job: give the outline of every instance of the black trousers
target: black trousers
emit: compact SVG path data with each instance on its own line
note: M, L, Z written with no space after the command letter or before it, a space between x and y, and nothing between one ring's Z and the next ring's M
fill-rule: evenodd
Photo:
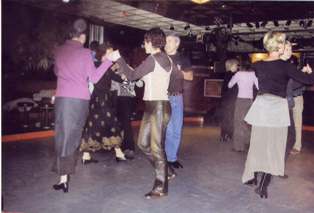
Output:
M124 138L122 144L122 149L124 150L128 149L134 151L135 147L133 135L133 132L131 124L131 120L130 120L132 112L132 106L134 99L133 97L128 97L118 96L116 102L117 100L117 115L118 119L122 126L122 130L124 131Z
M168 101L145 101L145 109L141 124L139 133L138 144L139 148L143 151L152 165L155 171L155 182L157 181L162 184L157 187L161 189L161 192L166 193L168 190L167 167L167 163L165 151L165 138L166 128L169 120L170 114L170 105ZM154 186L153 190L158 186Z

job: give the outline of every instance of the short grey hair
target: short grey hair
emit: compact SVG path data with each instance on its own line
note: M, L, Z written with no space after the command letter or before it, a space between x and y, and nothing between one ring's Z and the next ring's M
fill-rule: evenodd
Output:
M167 37L172 37L176 38L177 41L180 45L181 40L179 34L175 32L169 32L171 33L167 33L166 36Z

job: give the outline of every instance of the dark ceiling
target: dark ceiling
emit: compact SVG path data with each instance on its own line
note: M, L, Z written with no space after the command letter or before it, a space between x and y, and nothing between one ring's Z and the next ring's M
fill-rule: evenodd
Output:
M157 13L166 17L191 23L197 25L209 25L216 24L217 19L223 22L222 24L250 22L295 19L310 18L314 18L314 2L299 2L267 1L211 1L207 3L199 5L194 3L189 0L171 0L167 1L153 0L119 0L119 2L127 4L131 6Z

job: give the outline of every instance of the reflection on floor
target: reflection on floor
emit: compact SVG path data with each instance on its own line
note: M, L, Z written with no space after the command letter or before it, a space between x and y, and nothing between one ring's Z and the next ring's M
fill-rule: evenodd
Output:
M52 190L52 185L57 181L57 177L50 170L53 154L53 139L44 139L40 141L3 143L2 148L2 191L3 211L8 212L45 213L158 213L176 212L187 213L219 213L236 212L259 213L266 212L270 213L295 212L310 213L314 212L314 171L313 167L314 157L314 132L304 132L304 148L301 154L290 157L286 166L286 173L290 175L288 179L273 178L269 191L269 198L265 200L258 197L254 192L253 188L243 185L240 180L243 170L246 154L231 151L231 143L219 143L219 128L213 127L185 127L183 135L183 144L180 151L180 159L184 166L183 169L178 170L178 176L169 183L169 196L155 200L145 200L143 195L150 190L153 182L153 170L142 154L138 150L135 160L117 163L112 152L99 152L93 156L101 161L97 164L83 166L80 162L77 167L77 173L71 177L70 192L66 194Z

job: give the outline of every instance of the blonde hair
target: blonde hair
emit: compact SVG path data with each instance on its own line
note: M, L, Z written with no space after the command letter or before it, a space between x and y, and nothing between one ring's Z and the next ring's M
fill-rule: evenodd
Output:
M279 50L279 46L280 44L284 44L286 39L286 35L285 34L281 32L269 31L264 35L263 42L264 47L268 52L272 52L277 51Z
M227 61L226 59L225 65L226 71L231 71L232 66L237 65L239 64L239 60L235 59L228 59Z

